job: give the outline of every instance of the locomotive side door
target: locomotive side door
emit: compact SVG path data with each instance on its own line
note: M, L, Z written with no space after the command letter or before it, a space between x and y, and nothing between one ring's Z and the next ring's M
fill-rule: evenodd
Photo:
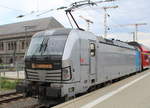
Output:
M96 80L96 42L94 40L90 40L89 43L89 56L90 60L89 58L90 70L90 79L92 84L94 84Z

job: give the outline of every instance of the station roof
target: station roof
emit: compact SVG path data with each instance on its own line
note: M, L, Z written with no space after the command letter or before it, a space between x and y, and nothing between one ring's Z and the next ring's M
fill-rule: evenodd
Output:
M49 18L45 18L33 20L21 22L11 24L1 25L0 28L0 36L9 35L13 34L24 33L26 30L26 32L37 31L52 29L57 28L63 28L65 27L54 18L52 17L47 17Z

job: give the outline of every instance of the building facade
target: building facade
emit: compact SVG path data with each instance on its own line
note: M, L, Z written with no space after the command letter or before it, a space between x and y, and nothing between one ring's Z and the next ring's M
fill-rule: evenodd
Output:
M31 38L35 33L40 31L52 29L57 28L63 28L63 25L58 22L57 20L52 17L48 18L45 18L34 20L22 22L11 24L4 25L0 26L0 64L11 64L16 62L20 62L24 60L24 56L30 43Z

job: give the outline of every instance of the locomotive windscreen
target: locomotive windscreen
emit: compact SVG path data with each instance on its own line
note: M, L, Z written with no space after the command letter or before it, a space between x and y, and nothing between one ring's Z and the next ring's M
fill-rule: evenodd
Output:
M27 56L40 55L62 55L63 53L63 52L67 38L67 36L65 35L59 35L55 36L40 36L32 38L27 54Z

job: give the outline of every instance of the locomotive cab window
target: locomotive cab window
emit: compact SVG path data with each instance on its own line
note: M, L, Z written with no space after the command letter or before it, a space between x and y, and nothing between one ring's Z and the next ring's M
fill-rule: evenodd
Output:
M90 54L91 56L95 56L95 50L96 52L95 45L94 43L90 43Z

